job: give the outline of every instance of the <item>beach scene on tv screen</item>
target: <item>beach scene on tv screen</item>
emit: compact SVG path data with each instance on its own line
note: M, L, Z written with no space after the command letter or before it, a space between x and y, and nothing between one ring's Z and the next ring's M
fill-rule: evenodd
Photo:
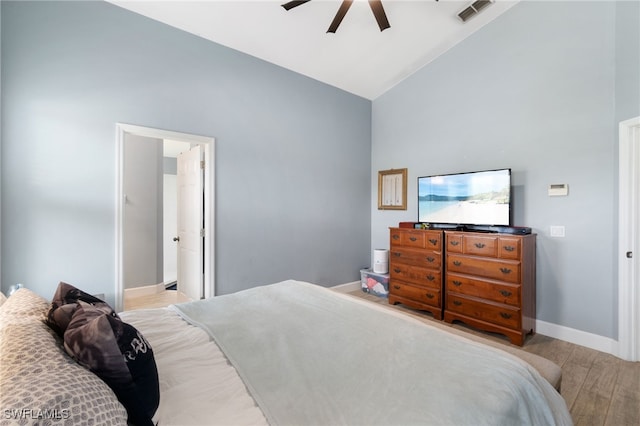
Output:
M509 170L425 177L418 180L419 222L436 223L500 225L509 225L510 179Z

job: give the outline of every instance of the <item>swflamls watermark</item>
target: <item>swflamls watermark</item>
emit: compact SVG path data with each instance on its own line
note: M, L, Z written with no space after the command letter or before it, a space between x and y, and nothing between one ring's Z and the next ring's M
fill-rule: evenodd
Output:
M4 409L3 414L4 419L21 420L43 420L47 419L54 420L64 420L70 418L70 413L69 409Z

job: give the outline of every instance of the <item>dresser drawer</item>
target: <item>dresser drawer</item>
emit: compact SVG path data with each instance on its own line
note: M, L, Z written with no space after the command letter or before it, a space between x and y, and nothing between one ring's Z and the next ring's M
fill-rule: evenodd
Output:
M446 302L446 309L464 315L491 323L501 325L513 329L520 330L522 326L521 323L521 310L505 305L488 303L475 299L449 293L447 293Z
M450 254L447 258L447 272L454 272L472 275L514 283L521 283L521 264L517 261L475 257L456 254Z
M446 289L447 293L452 292L460 294L474 296L480 298L511 305L519 307L521 303L521 286L517 284L499 283L501 282L470 278L466 276L449 273L446 278Z
M439 289L428 288L416 286L407 283L397 282L392 282L389 288L391 294L435 307L441 307L441 293Z
M401 229L403 230L391 230L391 246L401 246L419 248L425 248L425 233L420 231Z
M442 244L441 243L441 233L436 231L413 230L409 229L392 229L390 236L391 247L399 245L407 247L420 248L425 248L437 251L441 251Z
M522 253L522 239L518 237L493 234L467 234L463 232L449 231L445 233L446 237L446 249L448 253L456 253L506 259L520 260Z
M499 241L499 250L498 254L500 258L504 259L508 259L521 260L521 244L522 240L518 238L500 236Z
M446 249L448 253L463 253L463 235L458 233L449 233L445 233L446 237Z
M463 237L463 253L466 254L477 255L491 257L497 257L498 253L498 236L492 235L494 236L474 235L473 236L465 235Z
M437 288L441 288L442 282L442 276L440 270L436 270L428 268L409 265L398 263L393 263L390 269L390 280L399 280L421 285Z
M442 254L439 252L430 251L425 249L414 249L395 246L391 248L389 255L389 260L392 265L396 263L414 264L415 265L438 269L441 267L442 261Z

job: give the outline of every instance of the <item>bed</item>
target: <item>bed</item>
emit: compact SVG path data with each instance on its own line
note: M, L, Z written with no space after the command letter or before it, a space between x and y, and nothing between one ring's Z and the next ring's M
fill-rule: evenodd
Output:
M543 378L537 369L517 356L373 304L312 284L289 280L224 296L157 309L120 312L120 320L133 326L153 349L160 397L151 422L160 425L276 425L371 425L375 424L500 425L572 425L566 404L550 380ZM14 424L16 409L57 410L62 424L87 424L88 417L100 419L97 423L126 424L127 412L103 380L74 361L65 352L62 340L43 320L51 305L45 299L32 303L38 296L22 288L0 307L0 366L2 418L0 424ZM44 359L14 355L17 350L33 352L33 346L46 344L53 348L45 358L58 360L56 373L48 376L42 365ZM57 379L83 377L76 385L47 387L47 392L31 382ZM82 385L83 391L69 396L69 389ZM30 314L15 312L29 304ZM12 302L16 295L26 300ZM27 338L16 339L19 332Z

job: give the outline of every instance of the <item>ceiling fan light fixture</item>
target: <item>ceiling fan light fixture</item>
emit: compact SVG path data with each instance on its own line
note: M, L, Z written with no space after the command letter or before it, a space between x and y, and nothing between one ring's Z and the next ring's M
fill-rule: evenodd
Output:
M381 32L390 27L390 25L383 7L381 0L369 0L368 2L380 29ZM353 0L343 0L343 1L328 29L326 33L335 33L343 19L353 2ZM297 0L293 1L290 1L281 5L287 11L310 1L311 0Z

